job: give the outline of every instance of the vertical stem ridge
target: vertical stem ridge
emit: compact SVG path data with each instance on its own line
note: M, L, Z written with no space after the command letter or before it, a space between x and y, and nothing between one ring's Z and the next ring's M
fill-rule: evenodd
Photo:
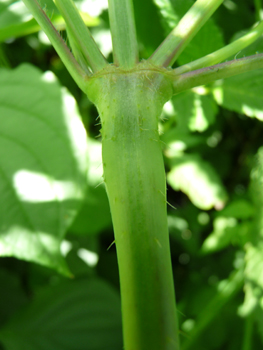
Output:
M113 47L113 51L114 63L119 66L125 69L129 69L134 67L138 61L138 45L137 43L134 13L132 0L108 0L109 6L109 16Z

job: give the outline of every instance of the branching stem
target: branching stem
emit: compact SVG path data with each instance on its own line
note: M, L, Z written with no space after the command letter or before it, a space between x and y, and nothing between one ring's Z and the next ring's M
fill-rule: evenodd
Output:
M100 51L98 47L85 24L80 15L73 1L71 0L54 0L55 3L63 17L70 31L71 35L71 41L74 40L74 44L80 52L90 66L94 72L98 71L104 68L108 64L106 60Z
M63 40L49 19L44 12L39 4L36 0L22 0L31 12L41 27L45 32L55 49L71 75L81 89L85 91L85 79L87 79L87 72L84 71L76 60Z

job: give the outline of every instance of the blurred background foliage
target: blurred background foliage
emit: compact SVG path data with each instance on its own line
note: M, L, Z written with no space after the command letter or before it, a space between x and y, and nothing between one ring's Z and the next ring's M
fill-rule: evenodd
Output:
M0 8L0 199L0 349L11 350L82 350L122 349L120 305L118 271L110 213L102 178L100 128L96 109L76 86L44 34L20 1L1 0ZM249 350L263 348L263 98L263 71L255 71L179 94L165 104L159 127L163 147L168 186L168 221L170 233L171 251L179 315L182 350L202 349ZM263 14L260 0L226 0L223 4L183 52L175 66L184 64L220 48L246 32ZM141 58L148 58L194 1L190 0L134 0L137 30ZM106 0L77 0L76 4L105 56L112 63L111 44ZM63 21L51 0L41 0L42 6L67 42ZM263 42L261 37L256 43L238 53L237 58L263 51ZM88 137L83 136L84 126Z

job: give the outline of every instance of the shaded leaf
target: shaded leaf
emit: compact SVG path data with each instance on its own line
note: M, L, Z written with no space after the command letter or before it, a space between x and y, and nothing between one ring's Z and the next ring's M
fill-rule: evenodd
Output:
M86 185L87 149L86 133L80 118L74 99L65 89L61 89L54 76L50 71L45 74L28 65L24 65L12 71L3 69L0 72L0 177L0 196L1 200L0 211L0 256L12 256L22 259L39 263L56 269L67 274L67 269L60 252L60 243L80 207Z
M245 258L246 264L244 273L245 279L245 287L244 289L245 293L245 297L243 305L239 309L239 314L244 317L248 315L261 303L263 308L263 257L263 244L261 241L256 247L247 242L246 249L246 253Z
M31 304L25 308L4 327L0 332L0 339L3 343L6 350L79 350L122 350L120 299L116 292L107 284L101 280L88 280L84 279L74 281L67 281L55 287L48 287L35 297Z
M252 218L255 214L255 209L253 205L248 201L244 199L238 199L229 203L220 213L221 216L230 217L232 217L238 219L247 219Z
M183 155L180 157L174 158L171 170L168 174L167 179L168 183L176 190L180 190L188 195L188 196L195 206L201 209L211 209L212 207L221 208L223 207L227 199L227 195L224 187L219 177L210 164L204 161L197 155Z

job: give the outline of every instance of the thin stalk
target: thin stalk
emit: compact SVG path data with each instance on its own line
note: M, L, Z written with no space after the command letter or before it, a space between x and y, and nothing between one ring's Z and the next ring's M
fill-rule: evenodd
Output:
M133 72L121 71L115 67L115 72L96 77L92 79L87 92L90 99L94 102L98 109L102 124L102 150L104 177L112 215L119 269L121 291L124 346L124 350L179 350L179 346L175 300L167 223L166 200L166 184L163 157L158 132L158 119L164 103L170 98L172 91L170 83L162 75L148 70Z
M167 67L173 64L190 41L197 33L200 29L212 15L221 4L225 0L197 0L194 4L180 21L173 31L172 31L164 41L157 49L149 59L151 63L160 66Z
M255 13L256 21L258 21L262 19L261 16L261 6L262 8L261 0L254 0L255 9Z
M189 338L184 342L182 346L182 350L193 349L195 343L198 338L211 323L214 318L218 317L221 310L241 289L244 281L243 276L243 270L241 269L234 272L227 281L223 289L219 291L216 295L206 306L198 316L197 323L195 327L191 333L189 333Z
M72 0L54 0L55 3L63 17L71 33L71 35L74 39L75 45L81 52L94 72L96 72L104 68L108 63L105 58L100 51L98 47L85 24L81 17L77 8Z
M253 339L254 321L254 314L252 313L251 315L247 316L245 320L244 319L245 326L243 342L242 346L242 350L249 350L253 349Z
M175 94L197 86L204 85L212 82L216 80L226 78L243 73L253 70L263 68L263 54L259 54L243 58L234 60L208 67L186 73L178 76L174 74L168 74L173 81L174 91Z
M28 8L30 10L34 17L46 34L63 62L71 75L81 89L84 91L86 86L85 80L87 80L88 74L80 66L59 34L36 0L22 0Z
M112 36L113 52L114 61L115 65L119 66L125 69L130 69L134 67L138 61L138 45L137 43L134 13L132 0L108 0L109 8L109 14L111 33Z
M251 44L261 36L263 32L263 21L256 26L250 30L247 34L236 40L230 44L210 54L199 59L182 66L175 69L174 72L179 75L187 72L219 63L243 49Z

